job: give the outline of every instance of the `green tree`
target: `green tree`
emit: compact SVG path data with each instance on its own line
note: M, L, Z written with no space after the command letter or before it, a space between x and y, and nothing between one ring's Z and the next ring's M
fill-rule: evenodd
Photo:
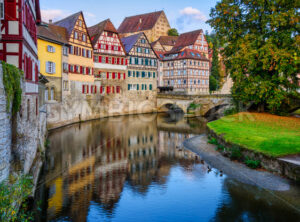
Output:
M177 30L178 29L173 28L171 29L169 29L168 32L168 36L179 36L179 34Z
M212 43L213 45L213 49L212 47L213 53L212 60L211 75L216 79L217 83L217 88L219 87L220 77L220 70L219 53L217 40L218 39L214 38Z
M222 0L212 9L210 14L211 18L208 22L214 29L217 37L221 44L224 48L223 53L225 64L234 82L232 93L234 99L244 103L253 102L263 111L266 107L272 112L279 112L288 97L297 94L296 90L298 89L297 78L298 69L297 58L300 42L299 31L300 27L299 22L299 1L295 0Z
M213 75L210 75L209 80L209 87L210 93L212 91L216 91L217 89L217 85L218 85L217 81Z

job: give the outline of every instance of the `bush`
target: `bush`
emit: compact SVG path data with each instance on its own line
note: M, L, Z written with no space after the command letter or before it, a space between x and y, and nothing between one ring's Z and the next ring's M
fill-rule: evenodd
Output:
M231 107L233 108L229 108L224 111L224 115L226 116L233 115L239 112L236 107Z
M240 160L242 156L242 155L241 151L239 147L233 147L231 150L230 159L233 160Z
M211 144L218 145L218 143L217 139L213 137L209 137L209 139L208 143Z
M28 176L20 176L16 178L12 178L10 183L6 181L0 184L0 221L8 221L6 222L15 221L32 221L33 217L27 211L27 203L25 202L31 194L33 186L32 182L32 178Z
M223 145L219 144L217 145L217 149L215 150L220 151L224 151L226 149Z
M260 161L258 160L253 160L247 157L245 160L245 163L249 168L256 169L260 167Z

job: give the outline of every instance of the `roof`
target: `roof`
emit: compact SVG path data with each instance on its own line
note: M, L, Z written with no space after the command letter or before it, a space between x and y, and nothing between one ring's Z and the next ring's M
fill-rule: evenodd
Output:
M174 47L173 48L170 52L171 53L179 52L180 51L185 47L191 45L193 45L196 41L198 37L204 31L201 29L199 30L198 30L186 33L181 34L178 38Z
M175 53L169 53L165 54L164 61L172 60L187 59L192 59L205 61L209 61L209 59L203 54L205 53L200 53L199 51L190 49L187 48L181 52ZM176 55L176 54L178 55L171 58L169 58L166 56Z
M52 41L57 43L64 44L68 44L67 30L63 27L58 26L51 24L45 24L37 26L37 32L38 38Z
M158 59L162 61L164 57L165 52L159 51L155 51L157 50L154 51L158 58Z
M177 41L179 37L177 36L161 36L157 41L161 43L161 45L174 46L175 46L176 42Z
M126 37L122 38L121 40L124 46L126 53L129 53L132 48L143 33L140 33Z
M163 12L164 11L157 11L159 12L155 12L137 15L125 18L118 29L118 32L121 33L129 33L142 31L152 29Z
M110 20L111 19L107 19L93 26L88 28L88 31L92 41L92 45L94 46L98 40L103 31L107 31L115 33L118 33L114 26Z
M74 14L68 17L54 23L55 25L60 26L66 28L68 36L69 37L70 37L75 26L76 22L78 19L81 14L82 16L82 12L81 11L79 12Z

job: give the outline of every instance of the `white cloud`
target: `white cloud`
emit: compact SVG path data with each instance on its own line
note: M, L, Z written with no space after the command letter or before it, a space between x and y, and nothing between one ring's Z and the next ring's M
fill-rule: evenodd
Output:
M187 16L193 18L191 19L199 20L205 22L207 19L205 15L199 10L195 8L189 7L187 7L185 8L181 10L180 9L180 14L183 16Z
M88 12L84 12L84 16L92 18L95 18L97 16L95 14Z
M66 11L58 9L42 9L41 11L42 19L44 22L48 22L51 18L54 21L56 21L68 16L69 14L70 16L70 13Z

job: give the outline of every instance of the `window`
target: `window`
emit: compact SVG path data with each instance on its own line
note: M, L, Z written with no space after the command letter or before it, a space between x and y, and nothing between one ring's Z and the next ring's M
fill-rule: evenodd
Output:
M146 43L146 40L145 39L141 39L141 43L144 44Z
M78 39L78 32L75 31L74 34L74 39Z
M151 83L149 86L149 90L152 90L153 88Z
M49 95L48 94L49 89L47 87L45 90L45 101L48 101L49 100L49 96L48 98Z
M69 85L67 80L64 80L63 83L63 89L64 91L68 91L69 89Z
M68 64L67 63L63 63L63 72L68 72Z
M55 73L55 63L53 62L48 61L47 63L46 61L46 73L53 74Z
M3 0L0 0L0 20L4 20L4 4Z
M68 50L69 52L68 47L64 46L63 49L63 55L68 56Z
M140 47L137 47L137 52L139 53L143 52L142 51Z
M82 26L82 22L83 21L79 20L78 24L81 28Z
M47 51L51 53L54 53L55 52L55 48L52 46L48 45L47 47Z
M86 42L87 39L85 34L83 34L82 37L82 41L85 42Z

